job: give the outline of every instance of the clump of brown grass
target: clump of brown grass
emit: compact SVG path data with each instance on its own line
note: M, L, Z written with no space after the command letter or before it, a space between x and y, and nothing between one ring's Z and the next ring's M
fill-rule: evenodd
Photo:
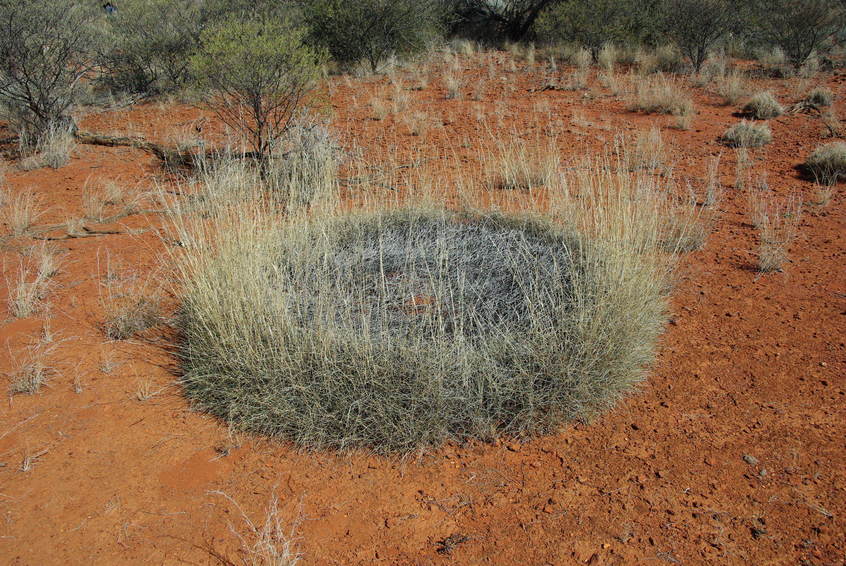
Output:
M834 185L841 178L846 179L846 142L840 141L836 141L817 147L806 160L804 166L808 174L813 177L819 182L828 185Z
M558 175L541 200L539 192L487 191L465 202L494 202L501 197L537 199L535 212L507 214L486 208L447 210L407 191L401 203L369 201L351 209L323 211L286 219L260 199L250 198L231 206L220 206L201 218L174 210L175 236L183 245L173 250L182 307L179 321L185 392L198 407L258 433L288 438L304 446L346 448L365 445L381 452L411 452L452 439L529 435L554 430L564 422L598 413L644 377L665 321L672 266L679 242L666 242L666 214L682 205L660 188L656 176L635 174L600 159L578 168L565 179Z
M43 167L49 167L55 169L62 167L70 161L71 154L76 145L75 140L71 132L64 128L50 127L40 139L34 144L22 144L22 154L26 155L19 164L20 169L27 171Z
M20 236L26 233L43 213L41 206L42 201L40 197L31 190L21 190L8 199L2 210L2 219L13 236Z
M684 116L691 115L694 111L693 102L689 95L680 88L676 81L669 79L661 74L650 77L643 77L636 79L634 94L628 105L629 109L646 113L670 114L676 116Z
M645 169L655 171L661 170L663 167L665 156L664 142L660 131L657 127L653 127L648 131L642 131L638 133L630 149L625 152L625 161L628 165L629 171L634 171L640 169ZM625 149L628 144L621 143L620 146Z
M48 359L53 353L58 343L39 342L28 347L22 359L16 361L14 369L8 374L10 382L9 389L9 395L26 394L35 394L48 382L50 377L55 371L49 364Z
M750 212L753 216L753 222L759 230L758 267L761 272L781 271L784 264L788 258L789 247L795 238L798 225L801 219L801 201L793 195L782 201L777 201L765 191L759 190L750 195Z
M10 313L17 318L25 318L33 315L41 310L45 306L44 302L49 292L51 285L51 280L59 270L60 264L60 259L55 249L47 244L43 243L28 250L29 257L20 259L14 280L7 280L7 286L9 290L8 305Z
M263 523L253 522L245 511L232 497L221 491L215 491L211 493L222 497L235 507L245 528L240 530L232 522L228 523L230 531L237 539L240 544L245 566L296 566L300 561L301 555L297 548L296 542L296 531L299 523L295 520L290 528L286 529L283 525L279 508L279 501L276 493L272 494L267 506Z
M724 105L736 105L741 99L747 95L747 90L745 82L745 78L742 72L737 70L732 70L731 72L721 77L717 81L717 92L722 99Z
M814 89L805 97L804 102L810 105L818 108L823 107L828 107L832 105L834 101L834 93L829 89L825 87L819 87Z
M748 117L759 120L768 120L780 116L784 113L784 109L771 92L759 92L752 97L744 106L742 110Z
M722 141L731 147L756 148L767 144L772 141L772 134L769 125L765 123L748 122L743 120L729 128L722 136Z
M554 143L545 143L540 140L536 140L532 143L515 136L510 136L496 142L494 151L489 154L489 159L485 164L485 172L489 186L493 188L512 190L530 190L544 186L548 187L557 182L560 168L560 154Z
M461 91L463 84L459 76L450 72L445 74L443 79L446 92L446 99L460 99L462 95Z

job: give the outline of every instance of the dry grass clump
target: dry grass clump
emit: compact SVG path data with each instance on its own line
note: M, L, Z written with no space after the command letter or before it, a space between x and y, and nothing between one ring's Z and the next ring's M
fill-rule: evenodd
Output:
M662 169L664 163L665 155L664 143L660 131L657 127L653 127L648 131L643 131L639 132L630 148L624 141L619 144L624 153L624 160L629 170L633 171L641 169L645 169L655 171Z
M835 141L816 148L807 159L804 166L808 174L813 177L819 182L828 185L834 185L841 178L846 179L846 142L840 141Z
M447 73L444 77L444 84L446 91L446 99L460 99L462 95L461 91L463 84L458 75L451 73Z
M424 111L417 110L407 114L403 117L403 121L407 126L411 135L416 136L425 137L426 135L432 127L437 125L437 121L435 117Z
M747 95L747 90L743 73L736 70L734 70L729 73L720 77L717 81L716 91L722 99L724 105L736 105L741 99Z
M141 332L157 325L161 319L161 313L158 301L150 297L133 294L122 294L114 296L110 296L105 305L105 320L103 328L108 340L126 340Z
M821 107L827 107L832 105L834 101L834 95L832 91L824 87L818 87L813 90L805 97L804 101L805 103L818 108Z
M20 169L27 171L44 167L49 167L56 169L64 166L70 161L70 157L76 143L72 133L65 128L51 127L46 130L45 134L33 143L25 140L26 136L21 136L22 154L26 155L19 164Z
M0 214L3 221L13 236L22 236L32 226L43 213L41 206L42 201L40 197L30 190L22 190L7 198Z
M544 143L539 140L530 143L516 136L512 136L497 142L495 150L490 154L491 158L485 164L485 172L488 184L491 188L513 190L531 190L536 188L553 186L558 180L560 173L560 156L557 147L552 143Z
M28 258L21 258L13 280L7 278L8 298L8 307L11 314L17 318L24 318L29 317L41 311L52 284L51 279L55 276L59 269L61 261L57 251L45 243L30 248L27 253Z
M48 358L56 348L57 344L41 341L28 347L23 359L15 362L15 368L8 374L9 382L9 395L28 394L35 394L48 382L50 377L55 371L48 363Z
M694 112L693 102L689 95L682 90L675 81L659 74L653 77L645 77L637 79L633 98L629 103L629 109L646 113L670 114L676 116L688 116Z
M757 123L744 120L729 128L722 136L722 141L731 147L757 148L772 142L772 134L769 125L765 123Z
M491 439L501 435L527 435L551 431L573 418L586 418L606 408L644 377L663 327L673 256L660 252L669 197L648 176L634 176L623 168L594 162L555 186L547 202L548 212L513 215L483 210L451 211L420 203L394 208L372 203L368 208L283 219L259 198L217 209L203 219L173 211L181 247L176 249L182 305L179 321L185 392L198 407L254 432L291 439L302 446L348 448L365 445L379 452L408 452L453 439Z
M749 117L760 120L768 120L781 116L784 112L784 108L775 98L770 92L761 92L754 95L743 107L743 112Z
M609 73L613 71L619 59L620 55L617 47L611 43L604 43L597 56L597 62L602 69Z
M234 506L240 516L245 528L239 529L229 521L228 525L231 533L238 539L245 566L295 566L300 563L301 555L295 542L298 524L297 520L287 529L283 526L280 514L278 496L273 493L266 509L263 522L254 522L239 504L224 492L215 491L210 493L222 496ZM235 564L230 562L226 564Z
M781 271L784 264L788 258L789 247L795 238L798 225L801 219L801 201L793 195L782 202L776 201L764 191L759 190L753 192L749 199L751 213L753 217L753 222L759 230L758 267L761 272Z
M372 111L372 115L374 120L380 121L386 118L390 112L390 107L387 102L380 98L374 98L370 100L370 104Z

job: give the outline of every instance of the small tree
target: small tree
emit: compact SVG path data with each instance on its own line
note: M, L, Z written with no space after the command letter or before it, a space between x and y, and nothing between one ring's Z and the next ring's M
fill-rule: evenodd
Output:
M691 62L694 72L699 72L711 49L725 36L733 30L738 20L733 4L730 0L667 0L665 10L665 32Z
M439 22L437 6L430 0L358 0L354 2L346 0L313 0L307 7L306 18L311 31L312 42L326 47L335 60L343 64L353 64L363 60L369 64L372 71L376 72L380 63L390 56L396 54L410 54L423 50L429 41L437 35Z
M756 0L753 5L758 29L763 38L780 47L796 69L800 68L814 52L822 48L831 37L842 31L846 21L846 3L840 2L839 5L831 0Z
M0 100L3 112L25 144L35 144L48 132L57 128L73 129L74 125L70 113L78 92L80 81L94 65L93 46L96 36L92 25L97 15L91 8L66 0L41 0L37 2L21 2L17 0L0 0Z
M230 19L213 25L201 34L201 51L191 59L192 68L200 83L209 89L208 104L225 124L242 133L259 157L268 156L313 87L319 74L322 55L303 43L305 32L277 19L248 20Z

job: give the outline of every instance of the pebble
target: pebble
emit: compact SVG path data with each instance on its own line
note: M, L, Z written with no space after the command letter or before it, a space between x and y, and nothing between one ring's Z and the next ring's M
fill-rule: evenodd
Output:
M757 465L759 461L758 460L757 458L753 456L748 454L743 454L742 458L747 464L753 466Z

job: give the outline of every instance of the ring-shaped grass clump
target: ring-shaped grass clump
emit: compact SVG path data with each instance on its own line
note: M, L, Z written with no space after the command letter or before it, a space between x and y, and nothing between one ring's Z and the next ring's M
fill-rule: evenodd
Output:
M583 236L541 216L403 208L300 221L223 249L197 273L185 291L181 319L185 390L197 407L215 414L247 430L287 438L307 447L368 447L379 452L406 452L452 440L550 432L566 421L590 416L609 405L641 378L644 366L651 362L664 318L664 297L637 260L585 240Z

